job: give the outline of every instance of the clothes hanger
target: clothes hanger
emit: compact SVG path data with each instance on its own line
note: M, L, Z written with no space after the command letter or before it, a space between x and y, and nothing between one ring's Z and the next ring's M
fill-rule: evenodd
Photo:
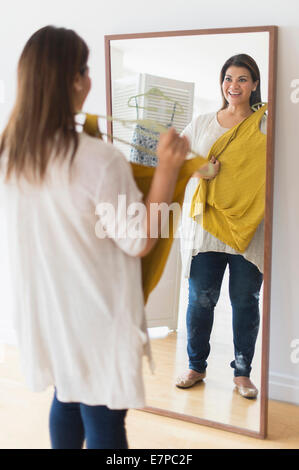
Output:
M154 132L160 133L167 132L170 128L156 121L149 119L134 119L136 120L118 118L111 116L101 115L95 114L91 114L81 110L76 112L76 115L93 116L97 118L104 119L108 121L121 123L124 127L131 128L136 124L139 124ZM77 124L82 125L78 121Z
M134 107L135 109L137 102L137 98L143 96L147 97L148 96L153 96L158 98L159 99L170 102L175 106L176 111L179 115L184 113L184 109L182 105L180 103L164 94L160 89L156 87L153 87L145 93L136 95L130 97L128 101L128 107ZM138 108L142 109L146 109L146 110L155 112L159 111L159 108L150 106L149 107L141 106L138 105ZM165 112L172 114L174 110L167 110L166 108ZM130 103L133 98L135 100L135 104Z
M134 144L123 139L117 137L113 135L100 131L98 123L98 118L104 119L108 121L121 123L125 128L130 128L137 123L142 126L145 130L140 129L140 131L146 135L148 134L147 130L157 133L157 141L158 143L160 133L167 132L169 128L155 121L147 119L127 120L128 119L115 118L111 116L108 116L88 113L81 110L81 111L76 112L76 116L85 115L85 122L76 122L76 124L82 127L82 129L90 135L95 136L100 138L104 136L122 143L134 148L140 151L145 152L153 156L157 156L155 152L147 148L137 144ZM154 138L153 136L150 137Z
M122 143L141 151L147 153L151 155L156 156L155 152L147 148L133 143L117 137L113 135L103 132L99 130L98 119L104 119L111 122L115 121L121 123L124 127L131 128L137 124L158 134L167 132L169 129L169 127L163 125L156 121L148 119L144 119L130 120L126 119L116 118L112 116L93 114L88 113L81 110L82 111L77 111L76 115L85 115L85 122L77 122L75 123L85 129L85 131L91 135L101 137L99 136L104 136ZM193 151L195 150L190 149L189 153L195 158L198 156L198 152ZM157 141L159 140L159 136L157 136ZM141 128L139 132L142 132ZM145 132L145 135L149 134Z
M256 110L260 109L260 107L269 104L266 102L258 102L260 103L255 103L255 104L251 106L251 109L254 111L258 111Z

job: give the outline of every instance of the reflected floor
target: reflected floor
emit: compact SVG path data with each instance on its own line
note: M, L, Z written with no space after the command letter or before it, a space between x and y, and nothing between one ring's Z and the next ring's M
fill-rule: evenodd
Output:
M169 332L165 336L151 339L153 357L155 365L155 373L151 374L146 359L144 363L144 368L147 405L195 417L249 429L253 431L259 431L260 402L259 398L252 400L241 397L235 389L233 381L233 370L229 364L233 358L232 349L229 345L218 342L213 342L208 362L207 375L203 382L198 383L189 389L180 389L175 386L176 377L186 370L188 362L186 350L186 333L182 330L175 332ZM252 366L251 379L260 391L260 346L259 341L256 346L256 351Z

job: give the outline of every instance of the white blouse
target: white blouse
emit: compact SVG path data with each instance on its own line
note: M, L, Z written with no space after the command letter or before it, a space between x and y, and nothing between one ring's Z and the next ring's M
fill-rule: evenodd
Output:
M5 154L1 159L1 177L0 188L2 201L6 214L15 298L14 319L23 371L28 385L34 391L41 391L51 385L56 385L58 399L63 402L80 402L90 405L106 405L111 409L139 408L145 405L142 372L142 355L149 345L146 327L141 275L141 259L134 256L144 249L146 242L146 231L143 238L97 238L95 228L99 220L95 212L96 205L100 202L110 202L116 207L118 194L126 195L128 204L142 201L143 195L136 186L129 163L115 147L85 134L79 134L79 145L72 168L70 180L68 165L59 166L53 163L46 182L40 187L22 183L18 186L15 182L4 183ZM124 217L117 222L122 233L122 223L130 223L132 217Z
M223 252L231 254L241 254L249 261L256 265L261 272L263 272L264 254L264 220L260 223L249 245L244 253L238 252L203 229L201 225L195 221L189 216L193 195L198 184L198 178L191 178L186 188L180 228L181 251L182 267L184 277L189 277L191 267L192 257L197 255L198 253L211 251L218 252ZM211 113L200 115L192 121L185 129L182 134L187 136L190 142L191 148L206 158L210 149L219 137L229 130L219 125L216 112ZM266 115L261 120L260 130L265 134L266 132Z

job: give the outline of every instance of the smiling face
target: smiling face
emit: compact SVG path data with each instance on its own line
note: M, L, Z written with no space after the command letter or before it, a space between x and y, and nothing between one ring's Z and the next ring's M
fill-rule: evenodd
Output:
M222 87L223 94L229 105L235 106L248 104L249 105L251 93L256 90L257 84L258 86L258 81L254 82L252 79L250 72L246 67L231 66L227 68L225 73L223 82Z

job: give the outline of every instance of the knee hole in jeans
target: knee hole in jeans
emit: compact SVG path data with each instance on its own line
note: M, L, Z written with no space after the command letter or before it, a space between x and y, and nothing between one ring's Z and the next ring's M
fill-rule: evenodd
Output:
M249 293L247 292L242 294L242 292L231 293L230 296L231 303L234 304L241 306L246 306L246 307L251 305L254 306L259 304L260 294L259 290L258 292Z
M214 308L218 300L219 296L219 290L214 288L204 290L196 291L195 290L189 293L189 303L195 305L199 306L206 309L210 309Z

